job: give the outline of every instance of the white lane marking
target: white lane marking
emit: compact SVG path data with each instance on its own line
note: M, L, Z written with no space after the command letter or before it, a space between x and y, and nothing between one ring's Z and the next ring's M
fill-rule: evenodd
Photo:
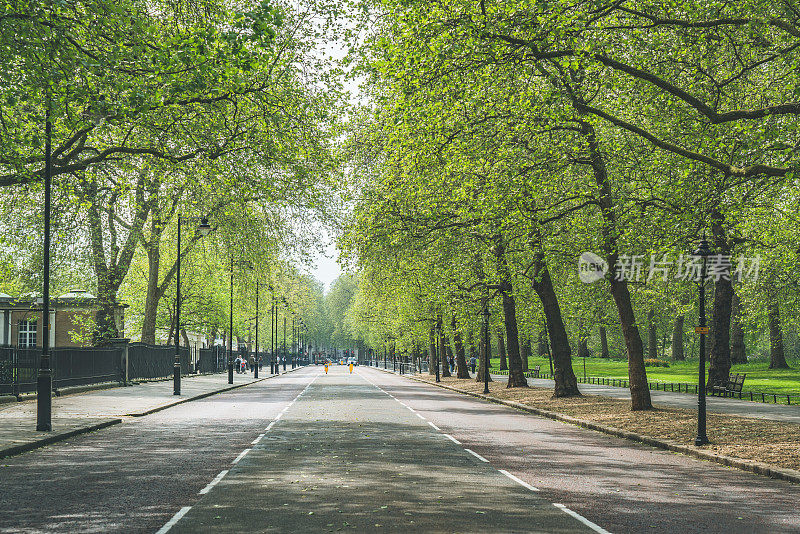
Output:
M553 503L553 505L576 519L591 529L599 534L612 534L606 530L577 513L566 507L565 505L557 503Z
M509 472L502 469L498 470L512 480L516 482L522 486L532 491L537 492L541 490L525 482Z
M462 443L452 436L448 434L444 434L445 438L446 437L455 443L461 445L461 444Z
M275 418L273 422L273 423L276 422L282 417L283 413L284 412L280 412Z
M237 458L232 461L232 464L237 464L247 453L251 451L249 448L241 452Z
M415 415L418 415L416 416L423 420L426 420L426 418L421 415L420 414L415 412Z
M275 423L275 421L273 421L265 428L265 432L269 431L272 428Z
M489 461L477 453L471 450L472 449L465 448L464 450L471 454L483 462L484 462L488 463Z
M253 445L254 445L258 443L264 436L265 434L262 433L255 439L250 443Z
M204 488L197 494L203 495L208 493L216 484L220 482L229 471L227 470L223 470Z
M441 429L434 424L435 423L429 421L428 424L433 428L438 431L441 431Z
M407 406L405 407L413 413L415 413L415 410L409 406Z
M192 507L183 507L160 529L155 534L166 534Z

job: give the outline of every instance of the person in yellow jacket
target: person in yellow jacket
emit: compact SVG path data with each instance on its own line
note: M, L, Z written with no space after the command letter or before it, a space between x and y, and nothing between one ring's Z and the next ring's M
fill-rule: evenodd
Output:
M353 364L352 361L349 365L349 369L351 375L352 374L353 368Z
M328 371L328 364L326 361L325 366L325 372L327 375Z

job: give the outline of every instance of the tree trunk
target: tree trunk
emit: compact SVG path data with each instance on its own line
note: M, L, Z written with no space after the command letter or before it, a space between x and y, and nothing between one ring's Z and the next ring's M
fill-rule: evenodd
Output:
M782 328L778 301L773 298L769 304L768 313L770 348L770 369L788 369L789 366L785 358L782 333Z
M684 361L685 359L683 342L684 324L685 319L684 315L678 315L675 319L673 332L672 335L672 359L676 361Z
M506 355L506 351L504 335L501 327L497 332L498 346L498 351L500 359L499 368L501 370L508 370Z
M653 309L651 308L648 313L648 357L651 359L658 359L657 342L657 333L655 323L655 315Z
M429 335L428 367L428 375L435 375L435 355L436 348L435 333L435 326L433 323L430 328Z
M528 387L527 380L523 372L519 346L515 299L511 293L511 283L506 283L507 291L504 291L502 296L504 313L505 324L507 335L507 349L509 372L509 379L506 387Z
M616 216L613 196L606 166L594 127L588 121L580 121L581 130L586 139L589 159L596 185L599 189L598 201L603 223L601 228L603 249L607 256L607 262L611 275L609 283L611 293L618 311L623 336L625 340L628 358L628 370L631 395L632 410L642 410L653 409L646 373L641 336L637 326L628 288L627 281L616 277L616 268L619 256L618 250ZM584 115L585 111L578 107L579 114Z
M453 338L455 347L456 357L457 378L463 379L467 378L471 378L469 372L467 361L466 359L464 346L462 340L461 334L457 328L456 319L454 315L451 321L451 325L453 332Z
M600 326L599 331L601 346L601 358L609 359L610 355L607 340L607 332L605 326Z
M731 280L721 277L714 283L714 300L710 331L711 341L710 363L708 381L709 385L719 382L728 382L731 365L730 342L730 325L732 306L733 289ZM715 246L720 254L730 254L723 225L724 217L718 210L713 210L711 216L711 228Z
M478 367L475 382L483 382L485 377L485 370L488 363L489 369L491 366L490 362L491 350L491 337L487 330L482 324L480 338L478 342ZM481 297L481 309L483 310L488 304L488 300L486 296ZM488 380L492 381L491 375L489 375Z
M550 350L548 351L547 342L540 337L539 347L540 355L549 353L553 366L554 388L553 398L581 395L572 366L571 357L571 351L559 304L542 250L536 250L535 255L536 266L534 270L533 287L542 304L546 322L547 334L550 340Z
M452 376L449 369L449 365L447 360L446 339L443 327L443 322L442 317L440 314L437 318L437 323L440 336L438 340L439 347L438 356L441 369L441 377L450 377Z
M734 290L732 301L731 350L731 364L742 364L747 363L746 347L744 341L744 333L741 322L741 303L739 298Z

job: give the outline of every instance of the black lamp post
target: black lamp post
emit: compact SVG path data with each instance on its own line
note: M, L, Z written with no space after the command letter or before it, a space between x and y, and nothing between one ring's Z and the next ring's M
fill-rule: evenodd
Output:
M283 359L282 363L283 367L283 371L286 371L286 366L287 350L286 339L287 319L284 313L283 324ZM285 306L285 300L284 303Z
M180 281L181 269L181 228L182 222L194 221L199 220L200 222L197 229L201 236L206 236L211 232L212 228L209 224L207 218L195 217L184 217L179 213L177 219L177 255L176 278L176 300L175 357L173 369L173 375L174 395L180 395L181 391L181 375L180 352L180 320L181 298L181 285Z
M231 256L230 271L230 310L229 308L230 315L228 347L228 383L233 385L233 369L234 365L232 348L233 328L233 311L234 271L234 260Z
M440 382L440 346L439 342L441 331L441 326L437 320L435 328L436 332L436 336L434 352L435 356L435 380L437 383Z
M484 363L484 394L489 394L489 357L490 353L489 336L489 321L490 313L487 306L482 310L483 318Z
M41 323L42 327L42 351L37 378L37 431L52 431L51 417L52 413L52 375L50 364L49 329L49 318L50 250L51 173L51 149L52 127L50 119L50 98L48 90L48 98L45 116L45 178L44 191L45 195L44 218L43 275L43 294Z
M699 281L699 325L697 329L700 335L699 346L698 387L698 432L695 441L695 446L702 446L710 443L706 431L706 398L705 375L705 337L707 332L705 312L705 290L707 258L711 253L710 247L704 236L695 252L695 256L700 256L702 260L700 280Z
M271 284L269 287L271 294L270 326L270 374L276 374L276 362L275 358L276 346L276 319L275 319L277 311L274 292L274 288Z
M253 369L253 375L255 379L259 379L258 372L259 357L258 346L258 337L259 299L259 282L256 278L256 304L255 327L255 353Z

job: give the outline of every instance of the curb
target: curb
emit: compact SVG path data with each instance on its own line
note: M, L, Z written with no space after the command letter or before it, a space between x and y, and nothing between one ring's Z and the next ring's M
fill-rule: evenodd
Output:
M123 419L115 418L92 425L82 427L27 443L10 447L4 449L0 449L0 459L30 451L57 442L65 440L78 435L98 430L121 423Z
M92 425L45 437L31 442L0 449L0 459L16 455L49 445L50 444L68 439L74 436L98 430L121 423L122 418L114 418ZM177 405L211 396L220 393L240 388L296 371L304 367L298 367L294 369L288 370L280 375L272 375L250 382L208 392L165 405L160 406L144 412L132 414L126 414L126 417L142 417ZM11 398L16 400L16 396Z
M477 393L474 393L450 386L434 383L421 379L404 375L403 378L427 384L514 408L536 415L640 443L656 448L678 453L746 471L756 474L793 483L800 484L800 471L772 466L768 464L712 453L699 448L688 446L669 440L664 440L569 416L561 413L544 410L513 401L508 401ZM401 376L389 370L377 369L394 375Z

